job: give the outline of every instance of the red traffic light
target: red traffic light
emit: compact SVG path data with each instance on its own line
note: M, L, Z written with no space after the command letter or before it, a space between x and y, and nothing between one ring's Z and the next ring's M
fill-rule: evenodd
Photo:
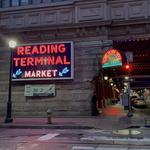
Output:
M125 64L124 66L124 70L128 72L129 72L133 69L132 68L131 64Z
M130 65L128 63L126 66L125 64L125 69L128 70L130 69Z

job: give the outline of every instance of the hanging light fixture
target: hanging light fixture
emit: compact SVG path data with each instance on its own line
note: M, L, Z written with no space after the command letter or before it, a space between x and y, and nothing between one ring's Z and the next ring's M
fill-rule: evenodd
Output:
M108 76L104 76L104 80L108 80Z

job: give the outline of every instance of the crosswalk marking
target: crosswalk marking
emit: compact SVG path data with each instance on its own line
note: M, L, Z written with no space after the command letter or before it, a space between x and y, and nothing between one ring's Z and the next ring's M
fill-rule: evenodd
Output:
M49 140L59 135L59 133L52 133L54 134L50 133L48 134L47 134L38 138L38 139L36 140L41 141Z
M72 150L128 150L128 148L117 148L107 147L109 148L105 147L96 147L98 148L93 147L79 146L74 146L73 145Z
M114 148L116 147L98 147L94 148L96 147L92 147L88 146L90 147L84 146L73 146L71 150L128 150L128 148L124 147L120 147ZM131 148L129 149L132 150L137 150L137 149ZM140 150L149 150L147 149L139 149Z
M95 150L95 148L93 147L88 147L78 146L74 146L73 145L72 150Z
M128 148L112 148L100 147L99 149L99 147L94 150L128 150Z
M88 140L89 141L93 141L98 140L96 141L101 140L111 141L109 140L116 141L123 141L127 142L125 141L129 142L127 141L133 142L137 142L135 141L140 142L150 142L150 138L141 138L143 139L134 138L136 139L132 138L120 138L116 137L118 138L114 137L100 136L96 135L98 136L89 136L91 135L84 137L80 138L81 141Z

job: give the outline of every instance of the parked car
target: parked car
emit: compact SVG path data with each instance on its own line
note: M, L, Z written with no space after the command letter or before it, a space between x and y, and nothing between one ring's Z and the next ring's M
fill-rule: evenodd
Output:
M131 103L133 107L138 108L146 108L147 106L146 101L142 98L137 98L132 100L131 99Z
M134 96L130 97L131 101L131 105L133 106L135 102L138 98L137 96Z

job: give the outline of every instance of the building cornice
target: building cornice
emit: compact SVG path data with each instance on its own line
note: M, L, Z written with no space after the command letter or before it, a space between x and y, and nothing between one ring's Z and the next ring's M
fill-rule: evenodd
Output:
M57 3L52 3L48 5L47 4L32 6L25 6L18 8L5 9L1 9L0 14L0 27L1 33L8 34L6 33L13 34L23 32L34 32L38 33L43 32L49 30L56 35L62 32L66 32L70 30L70 34L74 34L71 32L75 32L79 36L87 35L96 36L96 35L103 36L107 36L108 38L129 37L136 35L149 35L150 27L150 1L140 0L115 0L111 1L107 0L92 0L94 1L86 0L73 0L71 1L65 1Z

